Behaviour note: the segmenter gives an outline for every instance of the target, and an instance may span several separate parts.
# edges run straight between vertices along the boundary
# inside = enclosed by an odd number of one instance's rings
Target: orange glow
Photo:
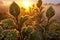
[[[22,4],[25,9],[29,9],[30,6],[32,6],[32,2],[28,1],[23,1]]]

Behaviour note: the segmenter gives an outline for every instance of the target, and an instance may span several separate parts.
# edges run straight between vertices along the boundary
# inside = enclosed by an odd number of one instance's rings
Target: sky
[[[57,3],[60,3],[60,0],[43,0],[43,2],[45,2],[45,3],[54,3],[57,4]],[[0,0],[0,1],[7,1],[8,2],[8,1],[19,1],[19,0]],[[33,0],[33,2],[36,2],[36,0]],[[20,1],[23,1],[23,0],[20,0]],[[31,1],[32,1],[32,0]]]
[[[44,2],[51,3],[56,3],[54,4],[60,3],[60,0],[43,0]]]

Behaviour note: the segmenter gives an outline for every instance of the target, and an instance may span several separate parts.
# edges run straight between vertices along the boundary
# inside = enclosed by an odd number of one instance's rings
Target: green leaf
[[[26,31],[28,32],[26,33],[31,33],[33,31],[31,27],[28,27]]]
[[[28,18],[28,16],[24,16],[26,17],[21,17],[20,21],[20,25],[24,25],[23,24]]]
[[[20,9],[18,5],[14,2],[13,2],[10,7],[9,10],[10,14],[14,16],[15,17],[17,17],[19,15],[20,11]]]
[[[6,20],[2,20],[1,22],[8,25],[9,26],[14,26],[14,23],[12,19],[4,19]]]
[[[51,39],[54,38],[55,39],[60,38],[60,32],[59,34],[53,31],[51,32],[49,32],[47,36],[46,34],[47,37]]]
[[[12,29],[16,28],[15,22],[11,19],[4,19],[6,20],[2,20],[1,22],[3,26],[2,25],[3,29]]]
[[[22,31],[23,37],[27,36],[26,29],[27,28],[23,28]]]
[[[16,31],[18,30],[13,29],[11,30],[4,30],[3,33],[3,35],[6,37],[3,39],[7,40],[5,39],[10,40],[11,39],[12,40],[16,40],[18,38],[19,32]]]
[[[42,0],[38,0],[37,7],[40,8],[42,4]]]
[[[33,32],[30,37],[30,40],[40,40],[41,37],[40,36],[38,32]]]
[[[22,28],[22,32],[24,39],[27,35],[29,38],[28,34],[29,36],[32,32],[34,30],[30,27],[24,27]]]
[[[55,15],[55,10],[51,7],[53,6],[50,6],[47,11],[46,14],[47,18],[49,19]]]

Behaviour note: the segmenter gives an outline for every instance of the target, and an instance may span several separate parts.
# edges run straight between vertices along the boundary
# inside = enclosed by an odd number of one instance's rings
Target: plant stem
[[[22,34],[21,31],[22,26],[19,22],[18,17],[16,17],[16,21],[19,33],[19,37],[20,35],[19,40],[23,40]]]
[[[50,19],[48,19],[47,24],[45,27],[45,40],[47,40],[46,37],[47,32],[49,31],[49,26],[48,28],[49,22]]]
[[[20,33],[21,35],[21,30],[20,25],[18,21],[18,17],[16,17],[16,23],[18,28],[19,34],[19,40],[21,40],[21,36]]]

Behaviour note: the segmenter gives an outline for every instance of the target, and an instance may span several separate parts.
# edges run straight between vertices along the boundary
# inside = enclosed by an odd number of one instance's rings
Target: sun
[[[23,7],[27,9],[28,8],[33,4],[29,1],[23,1]]]
[[[30,2],[24,2],[24,7],[29,7],[30,6]]]

